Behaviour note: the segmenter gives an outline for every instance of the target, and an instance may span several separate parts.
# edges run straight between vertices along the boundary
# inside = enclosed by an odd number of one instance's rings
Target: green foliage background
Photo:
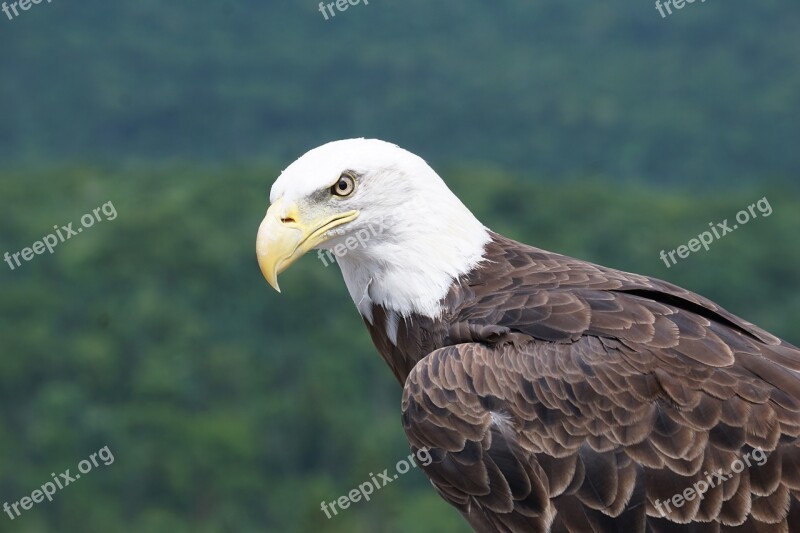
[[[795,344],[800,343],[798,149],[800,7],[786,1],[696,3],[663,21],[648,0],[577,4],[467,0],[454,4],[371,0],[325,22],[313,2],[110,2],[54,0],[0,23],[0,251],[15,252],[110,200],[119,214],[13,271],[0,262],[0,502],[16,500],[108,444],[116,462],[93,471],[13,522],[0,513],[0,532],[95,531],[465,532],[465,525],[415,470],[329,521],[320,510],[321,500],[331,501],[409,454],[399,419],[400,388],[377,355],[336,269],[308,256],[281,278],[282,295],[275,294],[262,279],[254,258],[254,234],[267,206],[267,188],[288,163],[308,148],[336,138],[372,135],[397,142],[429,159],[464,202],[491,228],[521,241],[614,267],[660,277],[699,292]],[[766,195],[774,210],[668,269],[658,257]]]

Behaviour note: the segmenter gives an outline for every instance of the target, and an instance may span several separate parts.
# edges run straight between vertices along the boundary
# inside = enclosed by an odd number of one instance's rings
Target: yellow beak
[[[276,291],[281,292],[276,278],[299,258],[319,244],[328,239],[327,232],[358,217],[359,212],[354,210],[329,216],[323,216],[316,220],[303,221],[296,205],[284,205],[283,199],[278,199],[268,210],[258,230],[256,245],[256,251],[260,268],[267,281]]]

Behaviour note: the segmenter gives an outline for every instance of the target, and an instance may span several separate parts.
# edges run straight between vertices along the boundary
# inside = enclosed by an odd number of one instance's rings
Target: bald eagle
[[[379,352],[402,387],[402,423],[412,451],[427,449],[433,460],[422,469],[442,498],[458,509],[476,532],[800,532],[800,350],[695,293],[658,279],[619,271],[521,244],[485,228],[420,157],[380,140],[351,139],[333,142],[309,151],[283,171],[271,189],[271,204],[257,233],[257,256],[264,278],[278,291],[277,276],[311,248],[333,250],[351,296]]]

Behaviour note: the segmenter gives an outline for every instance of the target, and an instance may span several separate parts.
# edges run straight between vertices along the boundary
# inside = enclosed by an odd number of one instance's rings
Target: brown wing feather
[[[435,460],[424,469],[442,496],[464,514],[476,531],[701,531],[786,531],[800,528],[800,450],[797,439],[800,434],[800,351],[696,295],[663,282],[607,269],[515,244],[498,236],[489,249],[488,262],[447,297],[455,304],[439,348],[412,365],[405,381],[402,418],[412,448],[429,447]],[[675,495],[713,480],[715,471],[725,473],[699,498],[665,506]],[[400,341],[422,346],[420,339],[408,341],[413,330],[401,328]],[[761,466],[755,460],[757,450],[763,450],[768,460]]]

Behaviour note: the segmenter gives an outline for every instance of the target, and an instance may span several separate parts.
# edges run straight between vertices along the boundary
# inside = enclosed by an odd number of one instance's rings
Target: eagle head
[[[487,230],[449,189],[433,169],[421,158],[391,143],[373,139],[351,139],[331,142],[309,151],[284,170],[272,186],[270,197],[271,204],[258,230],[256,248],[259,265],[266,280],[279,292],[277,276],[311,249],[326,250],[335,256],[352,297],[360,312],[368,318],[371,305],[377,303],[406,317],[415,312],[435,317],[441,310],[439,302],[456,279],[470,270],[481,260],[484,247],[490,238]]]

